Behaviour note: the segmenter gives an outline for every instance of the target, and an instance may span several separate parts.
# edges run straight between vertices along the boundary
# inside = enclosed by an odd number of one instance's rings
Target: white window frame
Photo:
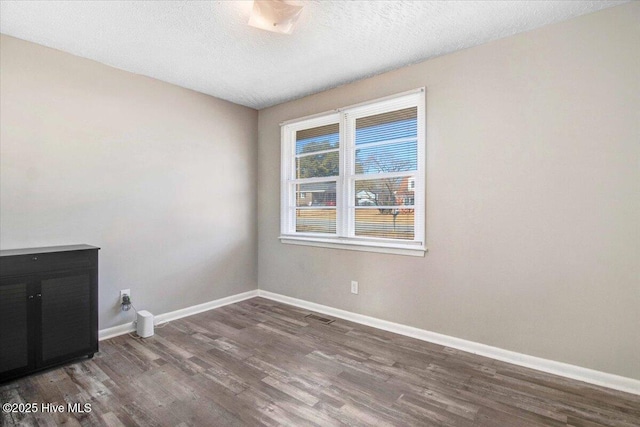
[[[425,239],[426,210],[425,206],[426,184],[425,180],[426,172],[425,88],[415,90],[312,116],[302,118],[281,123],[281,232],[280,239],[282,243],[417,256],[423,256],[427,250]],[[410,107],[417,107],[417,171],[396,173],[403,176],[411,175],[414,180],[414,240],[408,240],[364,237],[355,235],[355,209],[351,209],[355,199],[355,119]],[[339,174],[336,178],[336,234],[296,232],[296,217],[295,185],[301,182],[316,181],[332,181],[333,177],[297,179],[295,175],[296,145],[296,131],[303,130],[339,122]],[[376,178],[378,174],[367,174],[367,178]]]

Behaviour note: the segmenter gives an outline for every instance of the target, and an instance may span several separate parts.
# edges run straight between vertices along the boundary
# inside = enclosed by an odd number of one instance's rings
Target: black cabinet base
[[[30,375],[42,373],[65,366],[83,362],[85,360],[94,358],[95,353],[89,353],[91,354],[72,357],[61,362],[38,368],[25,372],[12,375],[5,376],[4,374],[0,375],[0,384],[4,384],[21,378]]]

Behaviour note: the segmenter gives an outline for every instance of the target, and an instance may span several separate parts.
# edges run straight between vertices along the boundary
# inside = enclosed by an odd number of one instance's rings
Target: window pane
[[[412,138],[417,137],[417,106],[405,109],[374,115],[356,119],[356,145],[392,140],[402,138]]]
[[[301,157],[296,158],[296,179],[305,178],[320,177],[335,176],[339,175],[339,155],[338,151],[326,152],[328,153],[306,155]]]
[[[296,232],[306,232],[321,233],[336,234],[336,208],[322,209],[311,209],[296,209]]]
[[[366,146],[356,149],[355,164],[355,170],[357,174],[379,173],[417,170],[417,140],[412,141],[384,144],[385,145]]]
[[[296,132],[296,155],[331,149],[335,149],[339,147],[339,123],[301,130]]]
[[[296,207],[325,206],[336,207],[336,182],[322,182],[318,183],[300,184],[296,185]]]
[[[415,191],[414,188],[415,178],[411,176],[374,179],[359,179],[355,181],[355,196],[354,205],[364,207],[384,207],[413,208]],[[388,209],[380,209],[388,213],[392,210]]]
[[[361,236],[410,240],[414,240],[414,226],[415,222],[414,215],[414,209],[410,208],[398,209],[366,208],[355,208],[355,232],[356,236]]]

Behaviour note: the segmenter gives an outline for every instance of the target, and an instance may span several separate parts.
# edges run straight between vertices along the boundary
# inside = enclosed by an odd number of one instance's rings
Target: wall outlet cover
[[[131,298],[131,294],[130,289],[125,289],[120,291],[120,304],[122,304],[123,296],[124,295],[128,295],[130,299]]]

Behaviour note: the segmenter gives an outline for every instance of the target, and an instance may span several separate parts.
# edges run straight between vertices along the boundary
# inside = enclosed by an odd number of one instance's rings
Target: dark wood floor
[[[94,358],[0,385],[0,401],[43,404],[91,403],[91,413],[2,414],[2,425],[214,426],[305,425],[420,426],[640,426],[640,397],[579,382],[477,356],[338,319],[329,325],[306,317],[311,312],[260,298],[246,301],[175,321],[156,331],[156,336],[145,340],[123,336],[101,342],[100,351]]]

